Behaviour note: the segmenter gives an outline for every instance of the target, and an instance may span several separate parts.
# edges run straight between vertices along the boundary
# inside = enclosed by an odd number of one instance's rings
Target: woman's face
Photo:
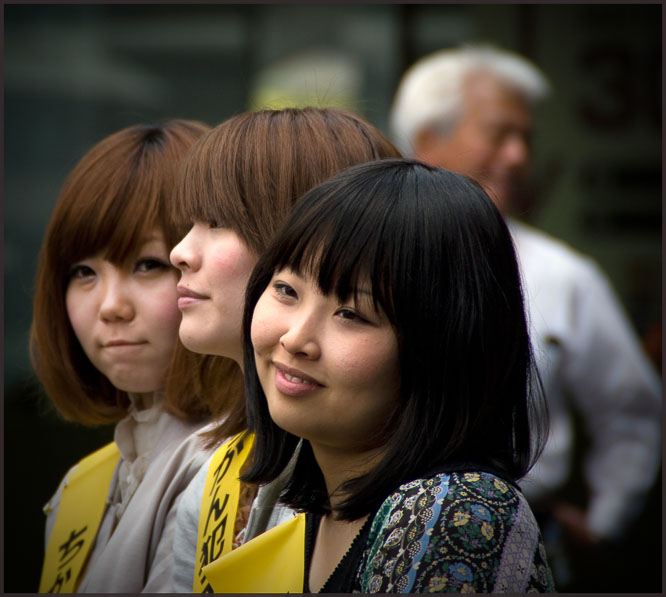
[[[66,293],[66,308],[73,330],[89,360],[118,389],[133,393],[147,394],[163,388],[174,348],[177,341],[180,316],[177,306],[177,272],[169,265],[167,248],[161,231],[155,230],[142,244],[129,266],[118,267],[98,254],[87,257],[72,265]]]
[[[397,338],[391,325],[383,313],[374,311],[369,287],[359,289],[357,305],[351,299],[343,304],[333,295],[323,295],[312,279],[299,275],[287,268],[276,273],[256,304],[251,329],[257,372],[266,396],[271,417],[278,426],[295,435],[308,439],[315,450],[320,446],[351,453],[358,453],[379,447],[373,437],[388,419],[397,401],[399,390],[399,367]]]
[[[178,306],[183,314],[179,332],[181,341],[188,349],[199,353],[225,356],[242,365],[242,342],[241,329],[246,285],[257,258],[234,231],[228,228],[217,228],[198,221],[170,254],[171,263],[182,272],[178,288]]]

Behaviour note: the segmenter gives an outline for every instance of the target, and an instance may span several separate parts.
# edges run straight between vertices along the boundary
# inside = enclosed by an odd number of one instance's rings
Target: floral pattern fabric
[[[554,592],[554,587],[541,536],[533,515],[525,499],[517,489],[494,475],[484,472],[463,472],[437,475],[404,484],[385,500],[374,518],[356,576],[355,592],[372,593],[408,592],[413,593],[452,592],[462,593],[481,592]]]

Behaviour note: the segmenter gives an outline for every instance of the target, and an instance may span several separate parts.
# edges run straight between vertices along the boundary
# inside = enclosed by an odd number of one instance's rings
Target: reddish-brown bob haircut
[[[258,257],[265,249],[299,198],[309,190],[346,167],[379,159],[401,157],[400,153],[379,130],[351,112],[342,109],[305,107],[243,113],[221,123],[199,139],[186,158],[178,184],[178,217],[190,225],[196,222],[208,222],[232,229]],[[218,415],[226,415],[211,435],[214,444],[245,428],[245,409],[242,400],[242,374],[239,367],[228,358],[209,356],[210,371],[224,371],[235,396],[221,387],[225,399],[213,396],[214,403],[208,408]]]
[[[161,124],[132,126],[106,137],[86,153],[66,179],[45,234],[38,262],[30,339],[30,351],[34,370],[51,400],[65,419],[91,425],[115,422],[125,416],[129,405],[128,394],[116,388],[90,362],[73,332],[66,309],[65,295],[71,266],[82,259],[99,253],[116,265],[126,265],[134,258],[141,243],[154,228],[162,230],[169,251],[188,229],[175,215],[175,179],[186,153],[198,138],[210,128],[196,121],[172,120]],[[182,388],[197,388],[200,369],[191,365],[197,360],[177,342],[171,367],[179,370],[178,385]],[[208,413],[191,391],[181,394],[182,402],[170,408],[184,418],[202,418]],[[190,371],[190,378],[182,378],[182,371]]]

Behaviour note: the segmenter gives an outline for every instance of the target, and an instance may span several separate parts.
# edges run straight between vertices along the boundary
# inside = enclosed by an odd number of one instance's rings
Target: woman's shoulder
[[[455,528],[466,525],[471,518],[489,523],[494,519],[509,520],[517,515],[524,498],[512,484],[491,473],[483,471],[467,471],[463,472],[444,472],[406,482],[385,499],[375,515],[370,534],[371,538],[385,528],[395,528],[421,520],[425,530],[437,524],[451,525]]]
[[[402,484],[398,489],[388,496],[380,508],[377,514],[405,510],[415,514],[423,510],[428,510],[437,502],[443,500],[453,502],[481,500],[494,509],[503,508],[515,509],[521,497],[520,491],[511,483],[489,472],[473,471],[444,472],[416,479]]]
[[[484,470],[442,473],[411,481],[402,485],[385,500],[374,518],[364,555],[363,588],[370,591],[387,592],[400,591],[417,592],[450,591],[501,592],[505,591],[522,592],[529,589],[548,590],[551,586],[539,531],[529,506],[518,489],[510,483]],[[524,576],[518,579],[516,567],[524,571]]]

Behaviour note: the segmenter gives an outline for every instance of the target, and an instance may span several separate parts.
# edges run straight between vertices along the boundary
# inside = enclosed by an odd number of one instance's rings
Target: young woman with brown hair
[[[174,120],[161,124],[131,126],[107,137],[87,152],[67,178],[45,234],[37,271],[31,339],[31,354],[35,370],[51,401],[66,420],[87,425],[115,423],[114,442],[78,463],[68,473],[45,509],[47,547],[40,592],[112,592],[169,591],[175,510],[183,491],[210,453],[202,449],[201,431],[212,414],[201,388],[215,389],[215,373],[207,369],[200,356],[187,352],[178,341],[177,272],[169,264],[169,251],[184,232],[175,215],[174,181],[186,152],[209,127],[194,121]]]
[[[246,428],[245,408],[242,398],[242,353],[241,324],[246,283],[254,265],[301,195],[345,167],[378,159],[400,156],[398,151],[377,129],[352,113],[338,108],[265,110],[238,115],[217,126],[199,140],[188,156],[179,180],[181,218],[191,224],[189,232],[171,253],[171,262],[182,271],[178,288],[179,304],[183,317],[180,327],[180,337],[187,349],[211,355],[212,368],[233,365],[238,383],[238,406],[220,421],[210,436],[211,445],[221,446],[209,465],[201,470],[186,493],[179,507],[175,546],[175,590],[185,592],[206,590],[208,583],[201,569],[208,562],[227,552],[235,545],[275,524],[283,514],[291,517],[291,511],[272,510],[280,488],[279,482],[263,489],[257,497],[254,485],[239,484],[236,466],[240,467],[249,451],[250,442],[221,444]],[[224,484],[233,477],[232,490]]]

